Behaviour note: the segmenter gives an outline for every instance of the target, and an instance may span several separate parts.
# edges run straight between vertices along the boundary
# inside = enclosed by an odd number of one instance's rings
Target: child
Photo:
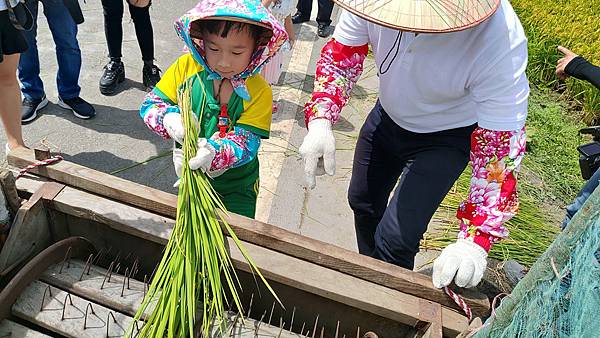
[[[177,21],[175,25],[178,35],[183,39],[189,52],[179,58],[165,73],[154,89],[146,97],[141,107],[140,115],[149,128],[165,138],[172,138],[180,145],[185,135],[177,100],[177,93],[185,83],[191,87],[191,105],[196,116],[203,110],[196,156],[190,160],[190,168],[203,170],[212,178],[211,183],[222,199],[227,210],[252,218],[255,214],[259,177],[259,166],[257,154],[261,138],[269,138],[272,109],[272,93],[270,87],[261,76],[256,74],[264,63],[268,61],[287,39],[286,33],[273,16],[256,0],[203,0]],[[172,155],[177,175],[181,175],[183,156],[182,150],[175,147]]]
[[[289,44],[287,44],[282,48],[285,49],[290,50],[295,41],[295,33],[294,31],[291,17],[294,7],[291,0],[262,0],[263,5],[269,9],[273,15],[280,23],[284,25],[286,31],[289,37]],[[283,62],[283,56],[281,52],[275,55],[268,64],[266,64],[260,74],[272,85],[276,84],[278,81],[282,70]],[[276,108],[276,104],[274,103],[273,107]]]

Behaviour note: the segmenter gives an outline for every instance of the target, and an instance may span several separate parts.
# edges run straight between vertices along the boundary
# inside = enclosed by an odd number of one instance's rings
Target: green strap
[[[207,72],[202,72],[200,80],[202,81],[206,90],[206,103],[202,118],[202,127],[200,133],[200,137],[210,138],[214,133],[218,131],[218,118],[220,111],[220,106],[214,97],[213,80],[207,80]],[[243,101],[240,96],[233,92],[227,106],[230,121],[229,124],[229,129],[232,130],[234,125],[236,124],[243,111]],[[196,112],[198,116],[200,112]]]

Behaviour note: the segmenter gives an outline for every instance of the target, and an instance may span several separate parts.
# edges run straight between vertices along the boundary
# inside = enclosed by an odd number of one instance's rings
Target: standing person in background
[[[123,0],[102,0],[104,14],[105,34],[108,46],[110,61],[105,65],[104,70],[99,82],[100,92],[105,95],[110,95],[115,94],[118,84],[124,81],[125,77],[125,70],[123,62],[121,61],[123,36],[122,23],[124,11]],[[153,29],[150,17],[149,10],[151,4],[151,0],[127,0],[130,14],[134,24],[138,42],[142,55],[143,66],[142,72],[143,85],[151,91],[160,79],[160,74],[161,70],[154,64],[154,52]]]
[[[18,69],[19,79],[22,85],[21,89],[23,97],[21,122],[25,123],[33,121],[36,117],[38,111],[45,107],[48,103],[40,75],[40,65],[36,39],[37,33],[37,18],[39,1],[44,5],[44,14],[47,20],[56,48],[56,54],[58,63],[57,84],[59,99],[58,105],[63,108],[71,110],[77,118],[88,119],[94,117],[96,113],[94,107],[79,96],[81,89],[78,83],[82,62],[81,53],[77,39],[78,27],[63,0],[26,0],[25,4],[32,14],[34,19],[33,29],[24,33],[29,49],[21,55]]]
[[[291,16],[293,9],[292,0],[264,0],[262,2],[265,7],[270,10],[274,17],[284,26],[289,39],[279,52],[275,54],[267,64],[262,69],[261,74],[271,86],[277,83],[281,74],[283,65],[283,51],[290,51],[295,42],[295,34],[293,27]],[[273,104],[273,113],[276,113],[278,108],[276,101]]]
[[[27,44],[21,32],[14,27],[9,18],[8,10],[8,6],[15,6],[18,1],[10,2],[0,1],[0,116],[5,129],[7,138],[6,151],[20,147],[25,146],[22,135],[20,116],[21,110],[21,105],[19,87],[16,77],[16,71],[19,61],[20,53],[27,51]]]
[[[600,90],[600,67],[593,65],[584,58],[574,53],[568,49],[562,46],[558,46],[558,50],[565,56],[557,62],[556,69],[556,73],[559,79],[564,80],[571,76],[589,82]],[[600,182],[600,168],[592,176],[584,185],[573,202],[566,209],[566,215],[561,226],[563,230],[567,226],[571,219],[579,210],[587,200],[591,194],[598,186]]]
[[[331,24],[331,16],[334,4],[332,0],[318,0],[318,11],[316,21],[318,25],[318,36],[324,38],[328,37],[332,33]],[[293,24],[297,24],[309,21],[310,19],[312,7],[312,0],[298,0],[297,8],[297,12],[293,15],[292,20]]]

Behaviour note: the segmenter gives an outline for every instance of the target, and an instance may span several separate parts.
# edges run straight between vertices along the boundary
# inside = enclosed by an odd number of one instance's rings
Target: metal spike
[[[109,320],[111,316],[113,319],[114,323],[118,323],[117,322],[112,311],[109,311],[109,312],[107,316],[106,327],[106,337],[109,337],[109,332],[110,320]]]
[[[94,255],[92,254],[90,254],[88,258],[80,276],[78,280],[81,281],[86,271],[86,267],[88,270],[87,274],[89,275],[89,270],[91,267],[91,263],[93,259]]]
[[[252,293],[251,296],[251,298],[248,311],[247,317],[250,318],[251,314],[251,313],[253,302],[254,293]]]
[[[47,291],[50,297],[52,297],[52,294],[50,286],[48,285],[45,289],[43,295],[40,308],[40,312],[43,311],[44,302],[46,294]]]
[[[268,324],[271,325],[271,322],[274,309],[275,304],[275,300],[272,305],[272,307],[269,318]]]
[[[67,293],[67,295],[65,297],[63,304],[61,319],[61,321],[64,320],[64,316],[66,307],[66,302],[68,297],[70,305],[73,305],[72,300],[70,293]]]
[[[321,314],[317,314],[314,325],[312,332],[312,334],[311,338],[315,338],[316,333],[317,329],[318,322],[319,316]]]
[[[342,338],[346,338],[346,335],[344,333]]]
[[[305,334],[304,338],[308,338],[309,334],[310,334],[310,330],[309,329],[306,333],[306,336]]]
[[[358,325],[357,330],[356,338],[360,338],[360,325],[359,327]]]
[[[238,312],[234,318],[234,319],[230,332],[230,334],[233,334],[234,332],[235,327],[237,324],[237,322],[240,316],[240,312]]]
[[[129,274],[129,270],[130,269],[126,268],[125,275],[123,278],[122,288],[121,293],[121,297],[125,296],[124,295],[125,286],[127,278],[128,278],[127,275]]]
[[[340,321],[338,320],[337,322],[335,334],[335,338],[338,338],[339,336],[339,329]]]
[[[90,309],[92,314],[96,315],[95,314],[92,305],[91,301],[86,307],[85,315],[84,320],[84,324],[83,329],[86,330],[87,326],[88,309]]]
[[[295,314],[296,308],[294,305],[292,314],[291,319],[289,331],[293,331],[292,330]]]
[[[144,282],[143,280],[144,288],[144,297],[146,296],[147,290],[147,274],[145,274],[144,277]]]
[[[283,328],[285,324],[285,322],[283,322],[283,319],[284,318],[280,317],[280,330],[277,336],[277,338],[280,338],[283,330]]]
[[[265,310],[261,317],[259,321],[255,321],[255,331],[254,329],[255,337],[257,338],[258,336],[258,331],[259,333],[260,326],[263,320],[266,315],[267,310]]]
[[[115,270],[115,274],[119,274],[119,273],[121,266],[121,264],[122,263],[118,262],[114,270]]]
[[[306,322],[303,322],[300,332],[300,337],[302,335],[305,327]]]
[[[324,338],[324,326],[322,326],[321,333],[320,334],[320,338]]]
[[[105,282],[107,279],[108,277],[108,283],[110,283],[110,275],[111,277],[114,262],[111,262],[110,266],[109,264],[109,269],[105,272],[103,281],[100,289],[102,290],[104,286]]]
[[[104,254],[105,253],[105,249],[103,248],[101,248],[96,255],[96,256],[92,262],[93,265],[98,265],[99,262],[101,258]]]
[[[59,269],[59,274],[61,274],[64,266],[65,261],[67,261],[67,270],[70,266],[70,255],[72,248],[73,247],[69,247],[62,262],[60,270]]]

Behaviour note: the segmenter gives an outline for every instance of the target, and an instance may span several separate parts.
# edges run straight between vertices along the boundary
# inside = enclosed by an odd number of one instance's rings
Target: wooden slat
[[[0,338],[49,338],[51,337],[35,330],[26,327],[7,319],[0,321]]]
[[[87,326],[84,330],[84,320],[86,308],[90,302],[78,296],[71,295],[72,305],[66,292],[39,281],[34,281],[29,286],[19,297],[13,307],[13,314],[18,317],[62,335],[75,338],[93,338],[106,336],[108,322],[110,322],[108,327],[109,337],[121,337],[133,319],[128,316],[110,310],[98,304],[91,303],[95,314],[88,313]],[[52,296],[46,293],[42,312],[40,309],[43,295],[47,287],[51,287]],[[114,315],[114,319],[108,315],[110,311]],[[64,319],[62,317],[64,307]]]

